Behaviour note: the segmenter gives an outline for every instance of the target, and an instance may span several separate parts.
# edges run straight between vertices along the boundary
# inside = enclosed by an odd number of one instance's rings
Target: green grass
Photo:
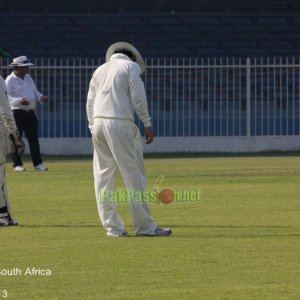
[[[47,173],[34,172],[28,160],[25,165],[27,171],[19,174],[12,172],[11,164],[7,165],[8,188],[15,216],[19,219],[20,226],[0,229],[1,242],[0,269],[19,268],[24,272],[27,267],[50,269],[52,276],[0,276],[0,297],[3,289],[8,291],[8,299],[156,299],[299,299],[300,254],[300,156],[228,157],[215,157],[164,159],[153,158],[145,160],[148,177],[148,187],[152,187],[158,175],[166,175],[162,187],[168,187],[176,191],[197,189],[202,191],[202,201],[188,204],[150,205],[154,218],[161,226],[169,226],[174,230],[171,238],[107,238],[99,222],[93,190],[92,165],[90,158],[58,160],[48,158],[45,162],[49,169]],[[119,210],[124,219],[130,234],[135,235],[127,205],[120,205]],[[119,177],[118,186],[123,187]]]

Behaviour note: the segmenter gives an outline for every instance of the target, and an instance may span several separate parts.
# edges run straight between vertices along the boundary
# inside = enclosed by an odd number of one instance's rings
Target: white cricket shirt
[[[13,110],[17,109],[28,110],[35,110],[36,101],[39,101],[40,97],[43,96],[37,89],[35,83],[30,75],[26,74],[23,79],[17,76],[13,72],[6,78],[5,82],[7,87],[8,100],[9,99],[11,109]],[[21,104],[22,98],[25,98],[30,101],[30,104],[26,106]]]
[[[141,76],[141,70],[138,64],[130,60],[130,58],[123,54],[118,53],[112,55],[109,61],[97,68],[92,77],[90,82],[86,105],[89,127],[92,128],[94,119],[103,117],[106,118],[110,118],[134,120],[134,111],[135,111],[145,127],[151,127],[150,117],[148,111],[147,101],[145,89]]]

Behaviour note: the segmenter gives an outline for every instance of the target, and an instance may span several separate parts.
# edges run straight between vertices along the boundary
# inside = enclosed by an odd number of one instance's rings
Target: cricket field
[[[50,169],[46,173],[34,171],[28,157],[25,161],[26,172],[14,173],[11,164],[7,162],[7,173],[8,189],[14,214],[20,224],[16,227],[1,227],[0,284],[0,299],[30,300],[81,299],[133,299],[157,300],[162,299],[271,299],[300,299],[300,155],[294,154],[235,156],[202,156],[163,158],[157,157],[145,159],[148,182],[148,190],[152,191],[156,181],[163,176],[159,189],[168,188],[175,192],[199,191],[201,196],[194,201],[173,202],[167,205],[158,205],[154,202],[148,204],[158,225],[172,228],[174,234],[168,238],[146,237],[136,237],[127,203],[119,204],[118,209],[126,224],[130,238],[108,238],[99,221],[94,193],[91,157],[61,159],[53,157],[45,158],[44,164]],[[120,189],[125,188],[119,175],[117,185]]]

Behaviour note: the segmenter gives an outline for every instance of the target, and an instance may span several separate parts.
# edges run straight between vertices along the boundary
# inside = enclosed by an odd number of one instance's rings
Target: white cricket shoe
[[[7,218],[3,217],[0,217],[0,227],[4,226],[8,226],[8,222]]]
[[[46,171],[49,169],[42,164],[39,164],[34,167],[36,169],[34,170],[41,171]]]
[[[16,219],[10,218],[8,220],[8,226],[17,226],[18,225],[18,221]]]
[[[109,232],[107,232],[107,236],[110,237],[128,237],[129,235],[127,231],[125,230],[120,234]]]
[[[15,168],[14,166],[14,171],[18,172],[22,172],[26,170],[25,169],[23,166],[16,166]]]
[[[7,215],[8,216],[1,216],[0,219],[0,227],[3,226],[16,226],[18,225],[18,221],[14,219],[11,218],[11,217]]]

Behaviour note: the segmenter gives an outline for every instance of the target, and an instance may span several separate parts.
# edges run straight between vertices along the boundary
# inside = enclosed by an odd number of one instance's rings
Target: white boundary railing
[[[183,138],[190,141],[191,138],[216,139],[215,143],[222,138],[244,138],[248,139],[259,137],[300,137],[300,66],[298,58],[256,58],[244,60],[235,58],[187,59],[150,59],[146,60],[148,68],[143,77],[148,97],[149,109],[152,119],[154,132],[158,138],[166,140],[170,138]],[[31,68],[31,74],[35,81],[39,90],[49,96],[48,104],[38,106],[37,111],[40,127],[40,138],[63,138],[74,139],[91,137],[87,127],[85,104],[89,81],[94,70],[103,62],[89,59],[43,59],[34,60],[35,67]],[[2,72],[4,79],[11,70],[4,62]],[[185,152],[190,147],[184,146]],[[206,151],[213,151],[210,146]]]

